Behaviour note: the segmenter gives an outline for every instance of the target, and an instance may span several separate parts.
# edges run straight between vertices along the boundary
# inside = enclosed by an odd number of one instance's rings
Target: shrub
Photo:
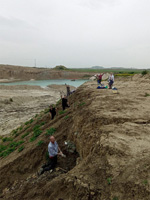
[[[119,200],[118,197],[114,197],[113,200]]]
[[[44,114],[47,114],[49,112],[49,108],[44,110]]]
[[[5,137],[3,138],[2,139],[3,142],[9,141],[12,141],[14,139],[10,137]]]
[[[49,128],[51,129],[47,129],[47,131],[46,135],[50,136],[54,134],[56,131],[56,129],[54,128]]]
[[[39,146],[43,144],[45,142],[41,140],[37,143],[37,146]]]
[[[148,72],[147,70],[143,70],[141,73],[143,76],[149,73]]]
[[[31,133],[28,132],[26,133],[20,137],[22,138],[22,139],[29,135]]]
[[[25,148],[23,144],[22,146],[18,148],[18,152],[20,152]]]

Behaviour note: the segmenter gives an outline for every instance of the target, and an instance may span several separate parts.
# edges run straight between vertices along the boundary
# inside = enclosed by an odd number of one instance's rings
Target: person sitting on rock
[[[70,107],[68,104],[68,100],[66,96],[66,94],[62,99],[62,95],[61,94],[62,104],[62,109],[65,110],[67,108],[65,107]]]
[[[114,82],[114,76],[112,72],[109,77],[109,89],[112,89],[112,86]]]
[[[50,141],[48,145],[48,147],[49,159],[47,164],[43,165],[41,169],[40,170],[39,175],[43,174],[45,171],[49,171],[54,169],[56,167],[57,163],[57,155],[59,155],[63,156],[63,154],[58,145],[56,141],[54,136],[50,136]]]
[[[52,106],[51,105],[49,110],[51,119],[53,120],[56,114],[56,108]]]

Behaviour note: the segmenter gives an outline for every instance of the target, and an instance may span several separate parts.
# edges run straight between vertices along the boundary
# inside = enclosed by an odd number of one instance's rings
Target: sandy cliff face
[[[40,80],[57,79],[73,79],[84,78],[84,76],[89,74],[92,75],[93,75],[93,73],[71,72],[70,71],[56,70],[40,68],[27,67],[23,67],[7,65],[0,65],[0,79],[10,79],[27,80],[33,79]]]
[[[89,82],[79,87],[75,93],[69,97],[70,107],[65,113],[59,113],[53,121],[49,121],[49,115],[44,113],[40,115],[40,119],[36,119],[31,123],[29,129],[25,131],[26,125],[13,140],[17,141],[21,140],[22,135],[27,131],[31,133],[24,139],[24,150],[19,153],[15,151],[6,157],[0,160],[1,164],[0,170],[1,176],[0,182],[1,186],[1,198],[6,199],[24,199],[79,200],[149,200],[150,194],[150,114],[149,110],[150,104],[150,96],[146,96],[145,93],[150,94],[150,81],[141,81],[139,86],[139,80],[126,82],[119,81],[114,84],[119,89],[119,94],[115,94],[110,90],[100,90],[96,89],[96,82]],[[65,146],[64,141],[70,141],[74,145],[70,146],[73,151],[69,154],[65,160],[59,158],[58,168],[51,174],[48,172],[39,177],[36,176],[36,172],[44,161],[44,156],[47,149],[48,139],[46,135],[48,129],[52,127],[56,129],[55,135],[58,142],[63,151],[67,153],[69,147]],[[33,142],[28,142],[33,133],[33,128],[42,122],[46,122],[41,128],[42,132],[38,138]],[[45,141],[41,146],[37,146],[39,140]],[[80,157],[75,158],[76,153],[74,150],[74,146]],[[75,164],[72,163],[71,158],[76,160]],[[67,168],[71,162],[73,167]],[[57,107],[61,111],[61,104]]]

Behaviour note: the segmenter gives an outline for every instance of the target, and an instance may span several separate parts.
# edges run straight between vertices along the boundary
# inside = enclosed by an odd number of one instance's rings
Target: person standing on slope
[[[40,170],[39,175],[43,174],[45,171],[53,170],[56,166],[57,164],[57,155],[59,155],[64,156],[64,155],[60,149],[56,141],[54,136],[51,136],[50,139],[50,143],[49,141],[48,147],[49,159],[47,164],[43,165],[41,169]]]

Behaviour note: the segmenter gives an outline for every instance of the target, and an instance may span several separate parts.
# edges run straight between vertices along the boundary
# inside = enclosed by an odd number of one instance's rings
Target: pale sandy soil
[[[58,90],[56,86],[54,86],[54,90],[52,86],[46,88],[42,88],[38,86],[4,86],[0,85],[0,135],[2,135],[9,134],[12,130],[16,128],[43,110],[47,108],[51,104],[55,104],[60,98],[60,93],[65,95],[66,90],[65,86],[59,86]]]

